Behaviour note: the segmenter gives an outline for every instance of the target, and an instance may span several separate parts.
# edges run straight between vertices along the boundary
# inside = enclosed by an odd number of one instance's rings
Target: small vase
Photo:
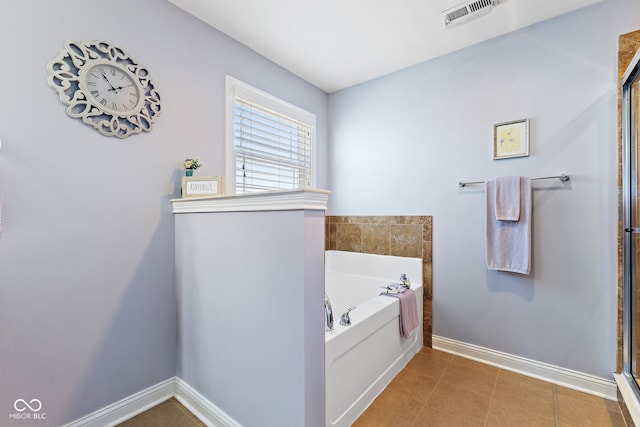
[[[189,177],[193,175],[193,171],[195,170],[192,169],[185,169],[185,175]]]

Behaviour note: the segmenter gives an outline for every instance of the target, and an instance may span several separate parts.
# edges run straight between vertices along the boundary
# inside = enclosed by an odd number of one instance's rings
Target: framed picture
[[[224,188],[224,176],[206,176],[198,177],[190,176],[192,177],[184,176],[182,179],[182,198],[197,197],[201,197],[221,195]]]
[[[493,159],[500,159],[529,156],[529,119],[523,119],[494,125],[494,134]]]

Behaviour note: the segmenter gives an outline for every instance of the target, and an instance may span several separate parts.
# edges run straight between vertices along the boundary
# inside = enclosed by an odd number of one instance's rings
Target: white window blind
[[[235,173],[235,192],[240,193],[275,190],[287,190],[312,187],[314,183],[313,176],[313,146],[315,127],[315,116],[261,92],[255,97],[246,86],[232,90],[232,118],[233,166]]]

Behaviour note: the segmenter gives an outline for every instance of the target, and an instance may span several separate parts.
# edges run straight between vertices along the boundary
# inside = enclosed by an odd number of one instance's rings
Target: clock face
[[[97,105],[106,110],[116,114],[126,114],[137,110],[140,99],[140,94],[137,85],[135,84],[132,76],[122,68],[109,64],[97,64],[88,69],[84,76],[84,83],[87,92]]]

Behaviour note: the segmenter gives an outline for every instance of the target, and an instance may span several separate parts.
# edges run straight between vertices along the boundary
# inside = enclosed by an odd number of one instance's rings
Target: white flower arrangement
[[[203,166],[205,164],[201,162],[199,157],[197,157],[192,159],[190,158],[184,160],[183,167],[186,169],[190,169],[194,170],[199,168]]]

